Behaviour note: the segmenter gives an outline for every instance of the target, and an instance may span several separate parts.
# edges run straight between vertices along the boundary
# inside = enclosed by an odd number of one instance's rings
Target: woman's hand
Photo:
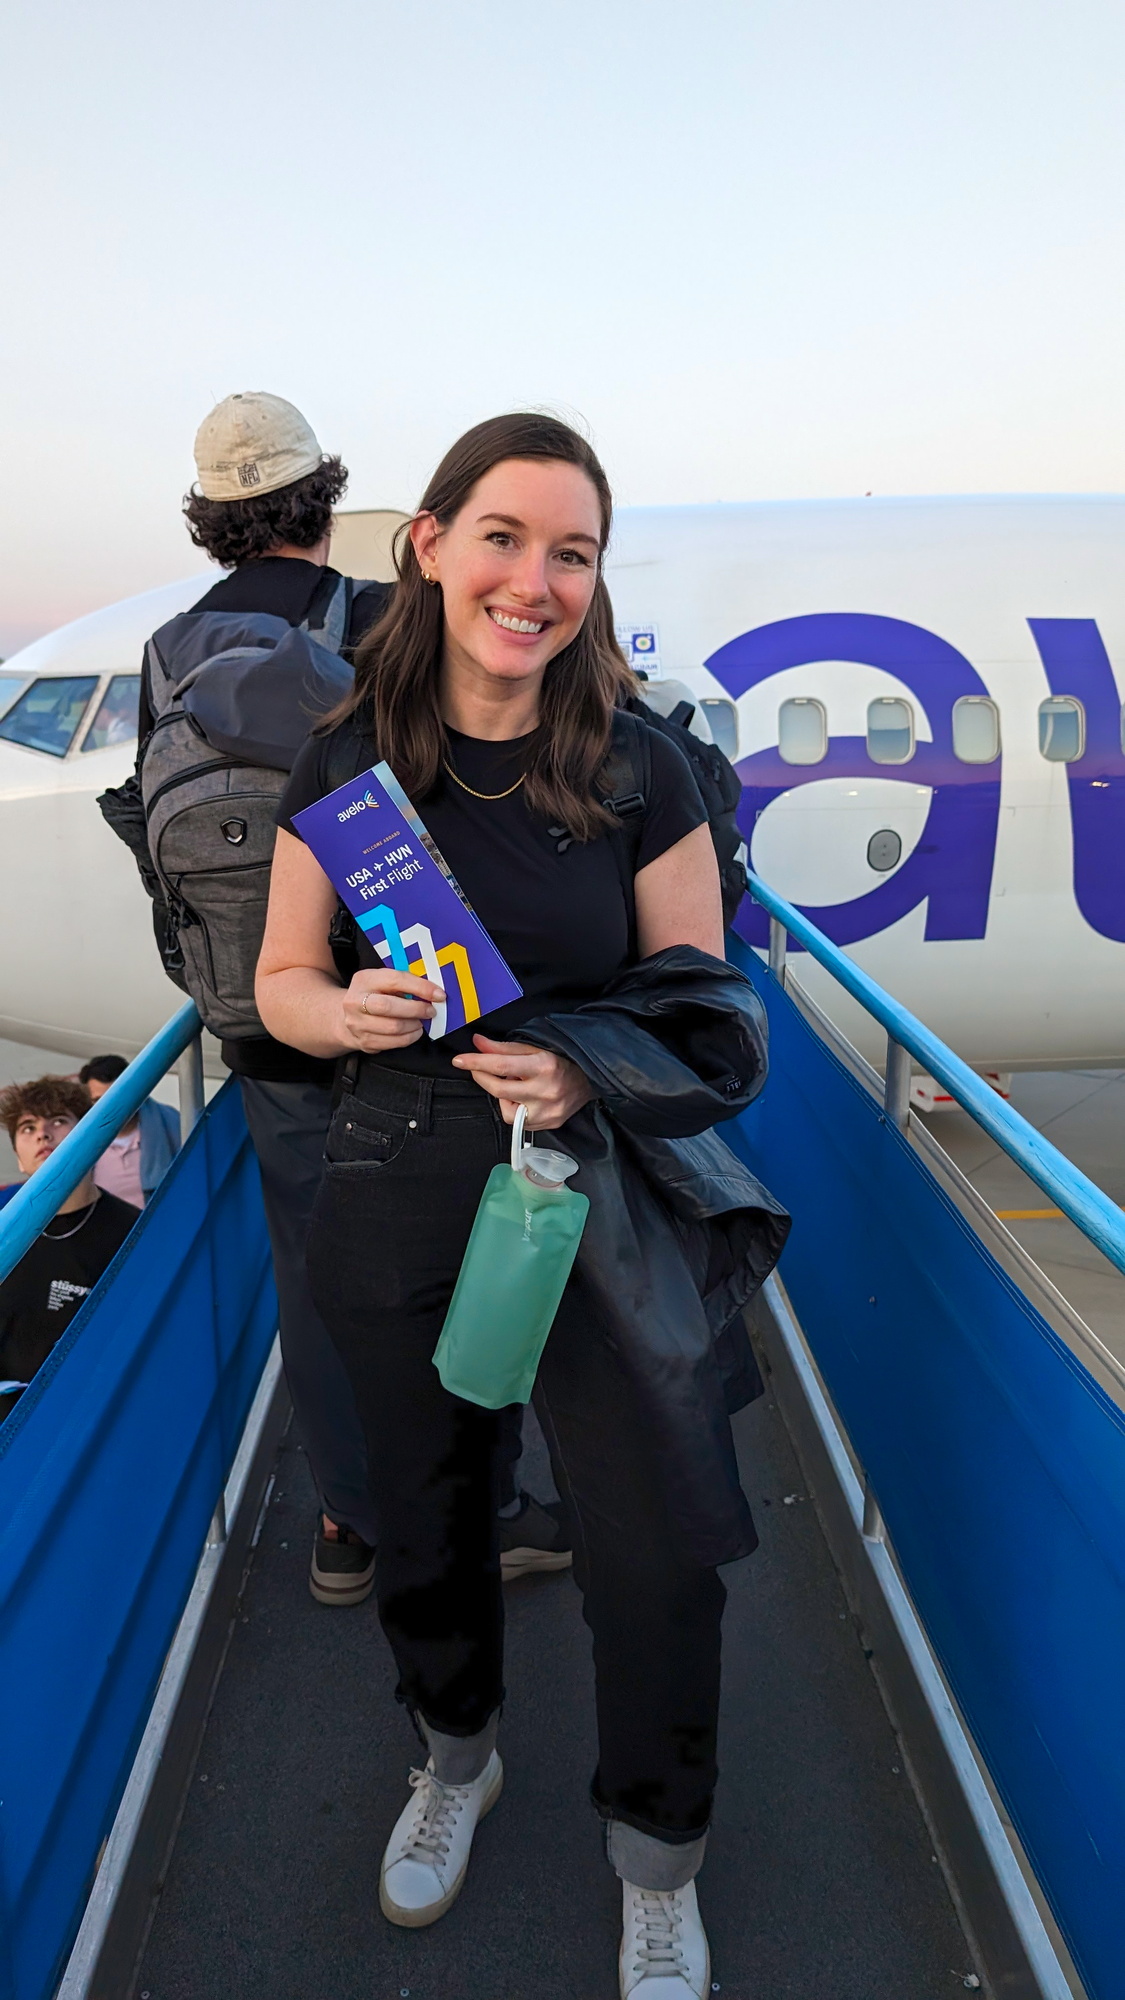
[[[373,1054],[408,1046],[421,1037],[424,1023],[433,1018],[436,1003],[446,998],[443,989],[424,978],[391,968],[365,969],[358,971],[341,997],[343,1029],[349,1047]]]
[[[558,1130],[583,1105],[595,1096],[594,1088],[579,1067],[569,1059],[514,1042],[499,1042],[477,1033],[473,1038],[477,1054],[454,1056],[453,1067],[469,1072],[480,1086],[498,1099],[503,1121],[512,1125],[518,1104],[526,1105],[529,1131]]]

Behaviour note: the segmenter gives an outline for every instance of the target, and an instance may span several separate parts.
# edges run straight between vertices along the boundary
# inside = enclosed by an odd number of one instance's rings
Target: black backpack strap
[[[696,709],[693,704],[681,700],[667,717],[634,696],[628,702],[629,712],[646,720],[651,729],[674,741],[692,769],[707,816],[719,870],[724,922],[729,927],[742,901],[747,885],[743,836],[736,817],[742,789],[738,774],[717,744],[697,738],[689,726]]]
[[[616,823],[610,837],[622,884],[628,919],[628,961],[637,962],[638,948],[634,877],[646,812],[652,789],[651,735],[643,718],[616,709],[613,716],[611,744],[597,781],[597,791],[602,803],[612,812]]]
[[[325,768],[326,794],[349,782],[372,764],[372,746],[369,739],[345,726],[338,726],[329,737]]]
[[[339,726],[329,738],[325,769],[326,794],[349,782],[371,765],[373,745],[358,732]],[[339,897],[329,928],[328,941],[338,975],[344,985],[348,985],[362,962],[359,953],[360,935],[354,917]]]
[[[357,579],[353,585],[353,595],[349,621],[347,642],[344,649],[344,657],[351,660],[359,643],[382,617],[386,611],[393,587],[391,583],[374,580]]]
[[[329,571],[317,587],[300,628],[329,651],[340,654],[348,645],[355,585],[352,578],[332,575]]]

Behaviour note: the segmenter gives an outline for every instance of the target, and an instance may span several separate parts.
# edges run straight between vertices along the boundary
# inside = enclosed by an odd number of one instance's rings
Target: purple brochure
[[[437,847],[388,765],[384,761],[297,814],[292,821],[385,964],[426,977],[445,988],[447,1001],[436,1006],[428,1031],[432,1040],[478,1019],[522,995],[523,990],[470,907]]]

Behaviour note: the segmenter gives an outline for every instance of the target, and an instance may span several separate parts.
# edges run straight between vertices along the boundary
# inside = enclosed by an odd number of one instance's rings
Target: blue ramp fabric
[[[210,1105],[112,1265],[0,1432],[0,1676],[4,1690],[0,1843],[0,1995],[3,2000],[48,2000],[63,1968],[140,1739],[166,1654],[189,1593],[217,1496],[226,1480],[275,1331],[276,1309],[259,1178],[236,1089],[229,1081]]]
[[[766,1090],[723,1134],[793,1214],[793,1227],[779,1270],[821,1372],[874,1490],[916,1607],[1026,1849],[1092,2000],[1120,2000],[1125,1991],[1125,1705],[1125,1417],[1000,1267],[881,1108],[833,1054],[756,956],[732,941],[731,954],[755,981],[769,1012],[771,1074]]]

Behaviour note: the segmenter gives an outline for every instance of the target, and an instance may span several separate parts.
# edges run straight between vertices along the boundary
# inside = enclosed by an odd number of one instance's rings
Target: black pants
[[[511,1141],[492,1101],[469,1079],[423,1080],[366,1062],[332,1120],[324,1179],[310,1231],[309,1266],[314,1298],[349,1370],[365,1432],[377,1524],[376,1589],[382,1623],[399,1667],[401,1698],[433,1726],[452,1735],[476,1733],[502,1701],[502,1608],[496,1513],[504,1418],[447,1394],[431,1360],[485,1180]],[[536,1404],[576,1535],[576,1571],[594,1644],[599,1742],[595,1797],[604,1813],[666,1841],[687,1841],[706,1828],[713,1796],[723,1586],[717,1574],[677,1555],[658,1477],[630,1386],[573,1280],[554,1325],[539,1373]]]
[[[367,1478],[365,1441],[349,1377],[314,1305],[308,1281],[306,1255],[308,1228],[323,1171],[324,1147],[331,1107],[331,1092],[309,1083],[268,1082],[239,1078],[248,1130],[259,1162],[279,1307],[279,1328],[283,1365],[299,1429],[323,1506],[331,1519],[348,1524],[368,1541],[374,1540],[374,1516]]]

